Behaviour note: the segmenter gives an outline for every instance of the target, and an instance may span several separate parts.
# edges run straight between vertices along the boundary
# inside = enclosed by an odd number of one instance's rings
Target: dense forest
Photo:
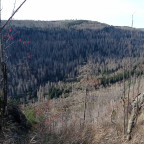
[[[86,64],[91,63],[91,70],[90,75],[94,75],[102,80],[103,85],[106,86],[106,80],[113,83],[114,82],[122,79],[121,69],[123,68],[123,64],[128,63],[131,56],[132,65],[131,71],[137,70],[138,64],[143,61],[138,60],[143,57],[144,51],[143,53],[144,47],[143,45],[144,41],[144,32],[139,30],[126,27],[116,27],[96,22],[79,20],[75,21],[72,21],[55,21],[51,22],[21,21],[12,21],[11,23],[4,32],[4,36],[3,40],[6,48],[8,79],[9,96],[14,97],[23,97],[28,95],[31,97],[36,97],[36,93],[40,86],[45,86],[49,82],[68,81],[77,80],[78,75],[80,74],[79,69]],[[118,76],[118,79],[114,79]]]

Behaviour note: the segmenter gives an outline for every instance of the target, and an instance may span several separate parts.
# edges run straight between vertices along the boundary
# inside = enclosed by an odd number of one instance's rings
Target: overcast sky
[[[134,12],[134,27],[144,28],[144,0],[27,0],[25,4],[23,6],[14,17],[14,19],[25,20],[56,20],[62,20],[81,19],[97,21],[105,23],[112,25],[123,26],[131,26],[132,20],[132,15]],[[13,7],[15,0],[1,0],[2,2],[2,19],[8,19],[8,18],[11,14],[13,10]],[[16,8],[20,4],[23,0],[17,0],[16,4]]]

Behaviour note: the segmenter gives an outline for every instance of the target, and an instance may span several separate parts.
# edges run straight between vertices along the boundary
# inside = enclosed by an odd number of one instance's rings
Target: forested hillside
[[[132,71],[136,70],[140,62],[143,63],[143,61],[140,61],[144,53],[144,45],[143,47],[144,39],[144,32],[134,29],[123,27],[116,27],[103,24],[96,22],[81,20],[73,21],[55,21],[51,22],[31,21],[12,21],[11,23],[4,32],[4,40],[7,47],[6,52],[8,58],[7,60],[9,96],[16,97],[24,97],[29,95],[31,97],[36,97],[36,93],[40,86],[43,86],[49,82],[67,81],[78,80],[77,78],[80,74],[80,68],[85,65],[90,64],[91,68],[89,75],[93,75],[103,81],[103,78],[112,77],[122,73],[121,72],[124,62],[126,65],[129,61],[129,57],[131,57],[132,66],[131,69]],[[113,82],[120,80],[122,78],[118,78],[112,81]]]

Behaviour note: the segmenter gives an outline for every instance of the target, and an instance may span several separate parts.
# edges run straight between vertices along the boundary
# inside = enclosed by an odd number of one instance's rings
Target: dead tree
[[[87,97],[88,91],[86,87],[86,91],[84,103],[84,122],[86,120],[86,116],[87,104]]]
[[[124,121],[123,126],[124,134],[126,134],[126,108],[125,95],[126,91],[125,82],[125,66],[124,64],[123,75],[123,83],[124,87],[123,96],[123,102],[124,106],[123,104],[124,110]]]
[[[13,12],[11,16],[9,18],[4,25],[2,25],[1,14],[1,0],[0,1],[0,69],[1,75],[2,81],[1,79],[2,85],[2,95],[0,97],[0,125],[2,128],[3,124],[3,119],[6,113],[7,101],[7,90],[8,92],[7,87],[7,70],[6,63],[4,59],[4,48],[3,41],[2,32],[7,25],[13,17],[21,7],[26,1],[26,0],[23,1],[18,8],[14,11]]]
[[[136,124],[138,116],[139,116],[141,110],[144,105],[144,94],[138,94],[135,99],[132,103],[132,111],[129,119],[127,131],[127,139],[130,140],[131,139],[131,135],[132,131]]]

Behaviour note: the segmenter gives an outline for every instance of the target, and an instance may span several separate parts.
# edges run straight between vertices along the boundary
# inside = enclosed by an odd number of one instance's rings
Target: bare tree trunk
[[[129,113],[130,99],[130,93],[131,79],[131,71],[130,69],[129,75],[130,77],[129,81],[128,94],[128,98],[127,105],[127,109],[126,120],[127,118],[126,125],[128,126]]]
[[[123,74],[123,82],[124,88],[123,95],[123,99],[124,107],[123,105],[124,109],[124,121],[123,126],[124,134],[126,134],[126,122],[125,115],[126,111],[125,100],[125,67],[124,65]]]
[[[135,89],[134,91],[136,80],[136,74],[134,72],[134,80],[133,89],[133,93],[132,96],[134,100],[135,97]]]
[[[2,80],[1,80],[3,84],[2,85],[3,92],[1,97],[0,98],[0,115],[1,113],[0,121],[0,125],[2,128],[3,124],[3,119],[6,112],[7,100],[7,75],[6,64],[4,58],[4,51],[2,43],[2,31],[8,23],[17,12],[26,1],[26,0],[23,1],[18,8],[14,11],[10,17],[2,27],[1,20],[1,0],[0,1],[0,64],[1,68],[0,71],[2,76]]]
[[[4,77],[3,81],[3,85],[4,83],[3,88],[3,96],[4,94],[3,103],[3,115],[7,114],[6,113],[7,101],[7,74],[6,65],[3,61],[2,65],[3,79]]]
[[[131,79],[132,65],[132,60],[131,62],[132,54],[132,29],[131,31],[131,36],[129,44],[129,79],[128,83],[129,81],[128,86],[129,84],[128,91],[128,96],[127,109],[127,119],[126,124],[128,128],[129,113],[130,97],[130,91],[131,83]],[[132,27],[133,29],[133,14],[132,16]]]
[[[139,78],[137,91],[137,95],[139,95],[140,91],[141,78],[141,64],[140,67],[140,74]],[[137,99],[137,113],[138,111],[138,106],[139,108],[138,103],[138,96]]]
[[[3,57],[2,44],[2,37],[1,24],[1,10],[0,13],[0,64],[1,70],[0,68],[2,80],[1,81],[2,83],[4,79],[3,78],[3,70],[2,72],[3,67],[2,63],[4,62]],[[4,97],[4,93],[2,91],[2,94],[0,98],[0,115],[1,113],[0,122],[0,126],[3,127],[3,115],[4,109],[3,108],[4,104],[3,101]],[[0,11],[1,9],[1,0],[0,1]],[[2,86],[3,88],[3,83]]]
[[[128,133],[127,139],[130,140],[131,139],[131,135],[132,129],[135,125],[136,122],[135,122],[137,118],[137,110],[133,108],[129,121],[127,131],[127,135]]]
[[[138,94],[132,104],[132,111],[129,121],[127,131],[127,137],[128,135],[127,139],[130,140],[131,138],[132,129],[135,127],[137,120],[139,114],[143,106],[144,102],[144,94]]]
[[[86,89],[86,93],[84,103],[84,122],[86,119],[86,115],[87,103],[87,87]]]

